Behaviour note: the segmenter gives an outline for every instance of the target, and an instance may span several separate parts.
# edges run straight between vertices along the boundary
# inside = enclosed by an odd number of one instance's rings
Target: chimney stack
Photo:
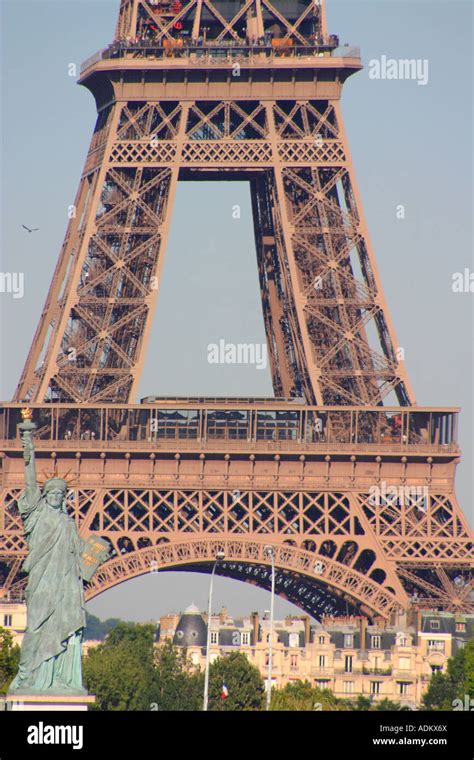
[[[304,626],[305,640],[305,644],[309,644],[311,639],[310,620],[309,616],[305,615],[304,617],[303,615]]]
[[[423,612],[421,608],[418,608],[416,612],[416,635],[418,639],[418,633],[422,631],[422,622]]]
[[[258,643],[259,623],[259,617],[258,612],[252,612],[251,615],[251,620],[253,627],[253,643],[254,645]]]
[[[367,619],[364,615],[360,619],[360,649],[362,650],[366,650],[366,641],[367,623]]]

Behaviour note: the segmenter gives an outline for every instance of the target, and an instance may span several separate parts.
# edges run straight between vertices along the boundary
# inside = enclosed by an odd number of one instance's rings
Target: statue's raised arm
[[[32,414],[30,409],[22,409],[22,415],[23,421],[19,425],[23,450],[25,481],[25,490],[24,495],[19,506],[22,513],[29,508],[33,508],[40,502],[41,494],[37,480],[34,446],[32,438],[32,434],[36,427],[31,418]]]

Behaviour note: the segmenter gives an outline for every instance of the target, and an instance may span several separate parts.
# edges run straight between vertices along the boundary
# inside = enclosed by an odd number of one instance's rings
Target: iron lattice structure
[[[83,64],[80,81],[96,98],[98,117],[65,240],[44,310],[12,404],[4,405],[1,418],[3,500],[0,515],[3,593],[21,593],[20,560],[26,551],[15,501],[21,487],[21,455],[17,427],[20,406],[30,404],[38,421],[38,453],[46,471],[75,473],[69,502],[82,532],[96,531],[108,539],[116,552],[88,587],[89,596],[156,567],[209,570],[217,548],[227,555],[218,572],[267,587],[269,570],[263,548],[269,542],[277,548],[277,591],[317,616],[352,609],[385,616],[414,597],[429,605],[457,611],[471,606],[472,534],[454,496],[454,470],[459,457],[455,428],[456,410],[419,410],[402,361],[364,219],[339,105],[344,80],[361,68],[359,49],[343,46],[327,30],[324,4],[306,0],[189,0],[121,0],[115,41]],[[250,183],[260,284],[275,401],[155,400],[133,407],[159,287],[177,182],[199,180],[245,180]],[[415,489],[406,499],[384,495],[375,506],[369,489],[386,485]]]

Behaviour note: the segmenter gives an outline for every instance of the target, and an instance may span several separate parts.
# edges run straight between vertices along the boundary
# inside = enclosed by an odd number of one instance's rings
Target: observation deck
[[[164,398],[147,397],[142,403],[134,405],[52,404],[33,404],[5,403],[0,408],[0,452],[22,450],[18,425],[22,420],[20,411],[28,406],[33,410],[33,419],[36,424],[35,445],[37,451],[59,449],[64,452],[88,449],[92,451],[173,451],[180,450],[217,452],[280,451],[290,453],[380,455],[419,457],[431,456],[452,458],[460,455],[457,439],[458,409],[429,407],[317,407],[280,399],[240,399]]]
[[[256,45],[245,43],[211,41],[200,45],[184,42],[166,45],[146,40],[136,42],[124,41],[116,41],[92,55],[82,63],[80,71],[80,84],[93,68],[95,71],[126,68],[130,69],[167,68],[171,69],[204,67],[221,68],[232,66],[237,63],[243,68],[305,68],[332,69],[336,68],[358,70],[362,68],[360,57],[360,48],[346,44],[341,46],[333,35],[325,44],[276,46],[264,44]]]

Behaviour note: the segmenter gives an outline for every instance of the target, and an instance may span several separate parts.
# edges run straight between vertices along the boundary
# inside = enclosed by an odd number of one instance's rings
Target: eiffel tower
[[[26,581],[20,570],[26,547],[16,501],[22,489],[22,453],[18,429],[21,409],[30,406],[37,426],[36,443],[39,472],[71,478],[68,504],[82,535],[97,534],[108,540],[114,553],[85,588],[88,599],[126,580],[154,570],[211,571],[218,551],[224,554],[216,573],[269,588],[271,568],[267,545],[274,547],[276,592],[316,617],[347,612],[388,619],[398,610],[416,606],[460,612],[473,610],[473,535],[455,497],[454,476],[460,453],[457,441],[458,409],[417,407],[393,328],[363,214],[340,109],[341,89],[347,78],[361,69],[359,49],[340,45],[337,36],[328,34],[323,0],[121,0],[114,42],[83,63],[79,81],[95,98],[98,116],[67,232],[43,312],[13,400],[1,406],[0,594],[20,599]],[[159,290],[177,183],[188,180],[245,180],[250,182],[257,262],[275,398],[135,398]]]

